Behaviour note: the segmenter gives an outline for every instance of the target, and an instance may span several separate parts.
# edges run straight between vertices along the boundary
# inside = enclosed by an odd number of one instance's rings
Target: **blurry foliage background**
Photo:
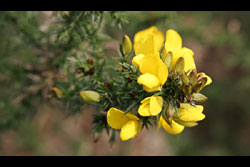
[[[72,15],[71,19],[67,18],[67,13],[53,12],[0,12],[0,19],[0,155],[250,155],[250,105],[249,101],[250,85],[250,38],[249,23],[250,12],[221,12],[211,11],[152,12],[124,12],[86,12],[82,15],[76,12]],[[63,102],[59,102],[52,94],[51,89],[55,85],[55,81],[60,78],[60,64],[64,63],[70,55],[77,54],[76,49],[91,55],[101,53],[104,57],[116,56],[119,49],[119,44],[124,34],[128,34],[132,40],[135,33],[152,25],[156,26],[163,32],[170,28],[177,30],[183,38],[183,45],[192,49],[195,54],[195,59],[198,71],[203,71],[213,78],[213,83],[202,91],[209,99],[205,106],[204,112],[207,118],[200,122],[198,127],[186,128],[182,134],[175,136],[168,134],[162,129],[158,132],[154,127],[148,130],[144,129],[139,137],[122,143],[116,133],[116,142],[111,149],[108,142],[109,138],[106,133],[102,134],[98,142],[94,142],[94,138],[91,132],[91,125],[94,108],[83,105],[81,109],[77,108],[76,111],[84,111],[68,117]],[[86,17],[79,27],[83,27],[86,29],[78,29],[74,27],[80,17]]]

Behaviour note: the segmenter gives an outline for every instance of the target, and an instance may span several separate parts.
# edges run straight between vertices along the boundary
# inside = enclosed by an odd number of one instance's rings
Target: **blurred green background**
[[[104,23],[99,31],[112,39],[106,41],[104,46],[114,53],[118,52],[120,42],[124,34],[128,34],[132,40],[136,32],[154,25],[165,33],[167,29],[172,28],[179,32],[183,39],[183,45],[193,50],[198,72],[204,72],[213,78],[213,83],[202,91],[209,99],[205,106],[204,112],[206,116],[205,120],[201,121],[197,127],[187,128],[180,135],[174,136],[167,133],[162,129],[158,131],[154,128],[144,129],[138,138],[121,143],[118,133],[116,136],[116,143],[110,149],[107,134],[103,133],[98,142],[95,142],[91,130],[93,108],[82,107],[83,112],[67,118],[63,104],[54,98],[50,98],[50,89],[57,77],[56,63],[53,63],[53,54],[48,51],[53,50],[53,45],[41,37],[46,37],[48,27],[53,26],[57,21],[53,12],[0,12],[0,155],[250,155],[250,105],[249,101],[250,85],[250,34],[249,23],[250,12],[202,11],[182,11],[178,12],[172,11],[149,11],[120,12],[126,17],[128,23],[122,25],[122,29],[110,24],[110,17],[104,17]]]

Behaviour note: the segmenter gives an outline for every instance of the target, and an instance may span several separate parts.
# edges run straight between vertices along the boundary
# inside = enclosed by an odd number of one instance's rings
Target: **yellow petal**
[[[141,104],[138,110],[138,113],[142,116],[146,117],[151,115],[150,110],[150,105],[148,101],[147,103],[145,103]]]
[[[161,61],[163,60],[159,60],[158,71],[157,72],[157,76],[162,86],[163,84],[164,86],[165,81],[166,82],[168,75],[168,69],[166,65]]]
[[[196,122],[190,122],[182,121],[178,119],[176,119],[175,122],[186,127],[193,127],[198,125],[198,123]]]
[[[142,104],[140,106],[138,110],[138,113],[142,116],[154,116],[158,115],[161,111],[162,110],[163,100],[161,96],[150,96],[152,97],[148,97],[141,101]]]
[[[145,35],[142,39],[137,42],[134,43],[134,45],[135,55],[142,54],[155,54],[157,52],[156,43],[155,36],[151,34],[146,34],[148,35]]]
[[[161,86],[159,85],[155,87],[151,88],[146,87],[148,86],[143,85],[143,89],[147,92],[153,92],[160,91],[161,90]]]
[[[152,97],[146,97],[148,98],[144,98],[140,103],[149,103],[151,98]]]
[[[195,62],[193,57],[194,53],[191,49],[184,47],[182,48],[175,53],[173,55],[173,62],[172,67],[174,67],[179,57],[183,57],[185,62],[184,71],[186,72],[191,69],[192,71],[192,69],[196,69],[196,67]]]
[[[147,73],[140,75],[137,81],[138,83],[143,85],[150,89],[153,88],[154,88],[160,85],[160,83],[157,77],[154,75]]]
[[[118,109],[114,108],[110,108],[107,113],[107,122],[110,127],[114,129],[121,129],[124,124],[129,121],[129,118],[124,115],[124,112]]]
[[[132,138],[135,138],[139,134],[141,130],[139,121],[133,120],[131,120],[127,122],[122,126],[120,134],[121,141],[122,140],[124,141]]]
[[[182,39],[180,35],[174,30],[172,29],[168,29],[170,30],[166,31],[166,36],[165,49],[167,54],[170,50],[173,54],[174,53],[180,49],[182,48]]]
[[[160,31],[157,29],[154,33],[156,37],[156,45],[157,51],[161,51],[160,50],[162,47],[164,43],[164,34]]]
[[[156,44],[155,42],[156,48],[157,52],[158,51],[162,48],[164,41],[164,34],[160,31],[156,28],[158,27],[152,26],[148,28],[143,30],[136,33],[134,37],[134,46],[136,46],[138,42],[144,39],[146,35],[151,34],[155,36]]]
[[[145,73],[149,73],[157,76],[158,68],[160,61],[160,59],[159,54],[152,54],[148,55],[144,55],[144,56],[141,62],[139,67],[139,71],[143,74]]]
[[[174,135],[179,134],[184,130],[184,126],[178,124],[174,121],[172,121],[172,129],[170,126],[162,117],[161,115],[160,120],[161,126],[169,133]]]
[[[133,114],[129,113],[128,113],[124,115],[124,112],[118,109],[112,107],[112,108],[109,109],[107,113],[107,122],[110,127],[114,129],[121,129],[121,128],[127,121],[132,120],[139,120],[139,118]]]
[[[188,103],[181,103],[180,108],[178,108],[178,110],[180,115],[179,118],[176,113],[174,116],[175,118],[178,117],[178,119],[182,121],[193,122],[195,122],[203,120],[205,117],[206,116],[202,113],[203,109],[203,106],[201,105],[196,105],[196,107],[192,106]]]
[[[163,103],[163,100],[161,96],[152,96],[150,100],[150,113],[152,116],[156,116],[157,115],[161,112]]]
[[[143,54],[139,54],[135,56],[134,56],[132,60],[132,64],[136,66],[137,67],[139,67],[140,63],[141,64],[144,57],[144,55]]]

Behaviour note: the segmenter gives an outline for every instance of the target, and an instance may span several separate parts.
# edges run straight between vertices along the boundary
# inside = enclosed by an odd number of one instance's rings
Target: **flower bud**
[[[58,88],[55,87],[51,89],[55,92],[55,93],[58,98],[62,98],[63,96],[63,92]]]
[[[162,115],[165,121],[170,125],[172,124],[173,117],[174,117],[175,110],[172,100],[167,106],[163,112],[162,111]]]
[[[189,77],[191,85],[195,85],[196,84],[198,79],[197,76],[197,71],[194,69],[190,72]]]
[[[85,91],[80,92],[80,95],[84,101],[91,103],[95,103],[100,101],[100,97],[99,93],[95,92],[96,91],[87,90]]]
[[[181,78],[183,83],[185,84],[183,85],[189,85],[189,79],[186,73],[183,71]]]
[[[132,50],[132,44],[130,38],[126,35],[123,36],[122,45],[122,49],[124,53],[125,54],[129,54]]]
[[[164,62],[168,69],[168,71],[171,71],[172,67],[173,56],[172,52],[168,52],[164,60]]]
[[[207,97],[200,93],[196,93],[192,94],[192,100],[195,102],[199,103],[203,103],[207,101],[209,99]]]
[[[184,69],[185,61],[184,63],[184,59],[185,58],[182,57],[178,58],[176,62],[175,69],[176,73],[180,75],[183,73]]]

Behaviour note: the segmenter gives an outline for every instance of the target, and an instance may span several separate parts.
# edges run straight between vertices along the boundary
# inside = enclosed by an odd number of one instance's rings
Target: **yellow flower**
[[[162,47],[164,43],[164,34],[160,31],[154,26],[152,26],[148,28],[143,30],[136,33],[134,37],[134,47],[135,53],[136,55],[141,54],[154,54],[158,52]]]
[[[196,107],[192,106],[188,103],[181,103],[180,106],[180,108],[178,108],[179,114],[175,113],[174,116],[171,126],[164,120],[162,116],[161,116],[158,124],[158,128],[160,128],[162,126],[165,130],[171,134],[177,134],[181,133],[184,129],[184,127],[192,127],[198,125],[197,121],[200,121],[204,119],[205,117],[206,116],[202,113],[203,109],[203,106],[199,105],[196,105]]]
[[[96,91],[87,90],[85,91],[80,92],[80,95],[84,101],[91,103],[95,103],[100,101],[100,97],[99,93],[95,92]]]
[[[173,54],[172,69],[174,68],[176,62],[179,57],[183,57],[185,62],[185,64],[184,71],[193,70],[191,69],[196,69],[196,67],[193,56],[194,56],[194,52],[190,49],[185,47],[182,47],[182,39],[180,35],[174,30],[172,29],[170,29],[166,31],[166,37],[164,55],[166,56],[167,53],[170,52]],[[165,58],[164,56],[163,59]]]
[[[141,75],[140,75],[137,81],[138,83],[142,85],[145,91],[150,92],[159,91],[166,81],[168,76],[168,70],[166,66],[160,58],[159,53],[154,54],[145,56],[144,56],[139,64],[139,71],[143,74]]]
[[[124,112],[118,109],[112,107],[112,108],[109,109],[107,113],[107,122],[110,127],[114,129],[121,129],[120,134],[120,136],[121,140],[125,141],[126,140],[137,137],[141,131],[142,127],[142,123],[136,115],[130,113],[124,114]]]
[[[138,113],[142,116],[155,116],[159,114],[161,112],[163,103],[163,98],[160,96],[150,96],[152,97],[148,97],[141,101],[142,104],[140,106],[138,110]]]

